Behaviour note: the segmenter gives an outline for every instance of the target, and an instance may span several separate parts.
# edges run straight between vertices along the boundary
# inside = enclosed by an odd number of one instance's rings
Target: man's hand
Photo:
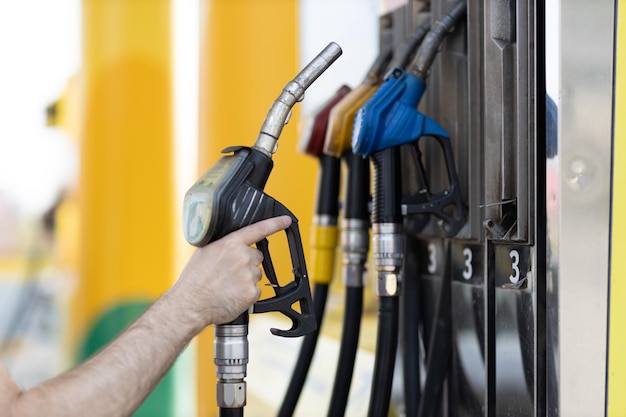
[[[260,294],[257,284],[262,275],[259,265],[262,261],[262,253],[250,246],[266,237],[288,227],[291,223],[290,217],[283,216],[259,222],[234,232],[196,251],[181,274],[177,283],[113,341],[86,362],[60,376],[22,392],[0,364],[0,415],[21,416],[48,416],[52,417],[87,416],[102,417],[115,415],[124,416],[132,414],[166,373],[180,353],[195,335],[208,325],[225,323],[233,320],[257,300]]]
[[[247,309],[260,297],[260,289],[257,284],[263,275],[259,266],[263,260],[262,252],[250,246],[292,224],[289,216],[280,216],[255,223],[231,233],[216,241],[196,250],[181,274],[179,280],[169,291],[184,300],[180,308],[189,309],[189,313],[194,315],[194,320],[201,324],[202,328],[211,324],[220,324],[230,322]]]

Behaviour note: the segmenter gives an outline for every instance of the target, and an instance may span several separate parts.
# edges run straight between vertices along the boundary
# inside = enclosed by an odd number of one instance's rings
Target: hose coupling
[[[402,230],[402,224],[394,223],[373,223],[373,234],[372,242],[373,248],[373,255],[377,274],[376,293],[379,296],[399,296],[401,288],[401,272],[403,264],[405,239]]]
[[[217,387],[216,398],[218,407],[223,408],[240,408],[246,405],[246,381],[225,381],[219,380],[217,383]]]
[[[362,287],[364,284],[365,265],[369,248],[369,222],[361,219],[344,219],[341,235],[341,239],[343,256],[343,284],[347,287]]]
[[[248,352],[248,324],[243,325],[215,325],[214,352],[214,362],[216,366],[216,374],[218,378],[216,395],[218,406],[224,408],[237,408],[245,406],[246,402],[246,384],[244,380],[247,373],[247,364],[249,359]]]
[[[374,223],[372,229],[373,233],[372,242],[372,248],[376,269],[378,271],[393,271],[402,267],[405,241],[403,233],[403,226],[399,223]]]

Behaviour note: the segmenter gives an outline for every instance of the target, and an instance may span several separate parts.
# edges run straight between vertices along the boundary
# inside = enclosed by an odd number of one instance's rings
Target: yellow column
[[[239,0],[209,0],[202,14],[200,69],[200,135],[199,176],[218,159],[223,148],[233,145],[252,146],[271,105],[285,86],[301,69],[298,59],[298,2],[290,0],[247,1]],[[316,161],[297,152],[299,109],[296,105],[291,119],[279,139],[278,150],[274,156],[274,167],[265,191],[287,206],[298,218],[306,255],[314,203],[312,198],[317,172]],[[212,350],[213,330],[209,329],[201,335],[198,345],[199,404],[198,409],[200,417],[215,415],[215,373]],[[284,247],[270,247],[271,254],[278,273],[291,273],[291,263],[286,243]]]
[[[80,195],[82,212],[80,280],[74,317],[79,341],[78,356],[82,360],[107,342],[171,285],[175,278],[175,241],[173,233],[179,227],[174,221],[174,187],[173,168],[170,21],[170,0],[83,0],[83,69],[85,100],[83,130],[81,145]],[[135,415],[170,415],[173,389],[169,375]]]
[[[626,7],[617,7],[618,16],[616,38],[615,94],[613,152],[612,227],[609,336],[608,389],[607,413],[608,417],[626,416],[626,358],[624,354],[626,350],[626,260],[623,256],[626,252],[626,123],[624,116],[626,112]],[[624,2],[615,6],[626,6]]]

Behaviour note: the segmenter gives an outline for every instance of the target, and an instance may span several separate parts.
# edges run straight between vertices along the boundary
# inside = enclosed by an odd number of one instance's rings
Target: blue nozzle
[[[412,142],[417,140],[422,136],[432,136],[449,137],[448,133],[433,120],[417,111],[417,107],[423,95],[426,86],[419,78],[399,68],[395,68],[386,76],[385,81],[377,91],[357,112],[354,123],[352,141],[352,151],[365,157],[382,150]]]

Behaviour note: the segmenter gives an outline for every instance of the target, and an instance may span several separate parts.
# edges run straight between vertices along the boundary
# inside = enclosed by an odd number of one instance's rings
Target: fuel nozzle
[[[371,155],[382,150],[411,143],[412,159],[421,178],[420,189],[404,200],[402,208],[403,214],[432,214],[440,219],[440,225],[447,235],[454,235],[459,231],[465,222],[466,211],[461,197],[458,177],[448,133],[436,122],[418,111],[417,108],[426,88],[425,79],[432,63],[446,35],[465,13],[466,5],[464,0],[457,3],[448,14],[438,21],[426,36],[408,70],[398,67],[391,70],[378,90],[356,113],[352,141],[354,151],[364,156]],[[421,158],[418,142],[423,137],[433,137],[441,147],[446,168],[448,188],[438,193],[431,193]]]
[[[255,244],[263,254],[262,267],[275,295],[258,301],[232,322],[215,326],[214,359],[217,369],[217,399],[219,407],[225,409],[241,409],[246,403],[245,377],[247,372],[248,354],[248,327],[249,313],[279,312],[291,320],[292,324],[290,329],[270,329],[272,334],[285,337],[299,337],[313,332],[317,326],[312,309],[312,300],[297,219],[285,206],[264,192],[265,185],[273,167],[272,155],[276,149],[277,141],[295,103],[302,100],[306,89],[341,55],[341,48],[332,42],[300,72],[293,80],[288,83],[270,108],[253,147],[237,146],[229,147],[223,151],[224,155],[187,191],[183,204],[183,230],[186,240],[192,245],[203,246],[247,225],[272,217],[287,215],[292,218],[292,223],[285,231],[291,258],[294,280],[280,286],[271,258],[268,240],[264,239]]]

